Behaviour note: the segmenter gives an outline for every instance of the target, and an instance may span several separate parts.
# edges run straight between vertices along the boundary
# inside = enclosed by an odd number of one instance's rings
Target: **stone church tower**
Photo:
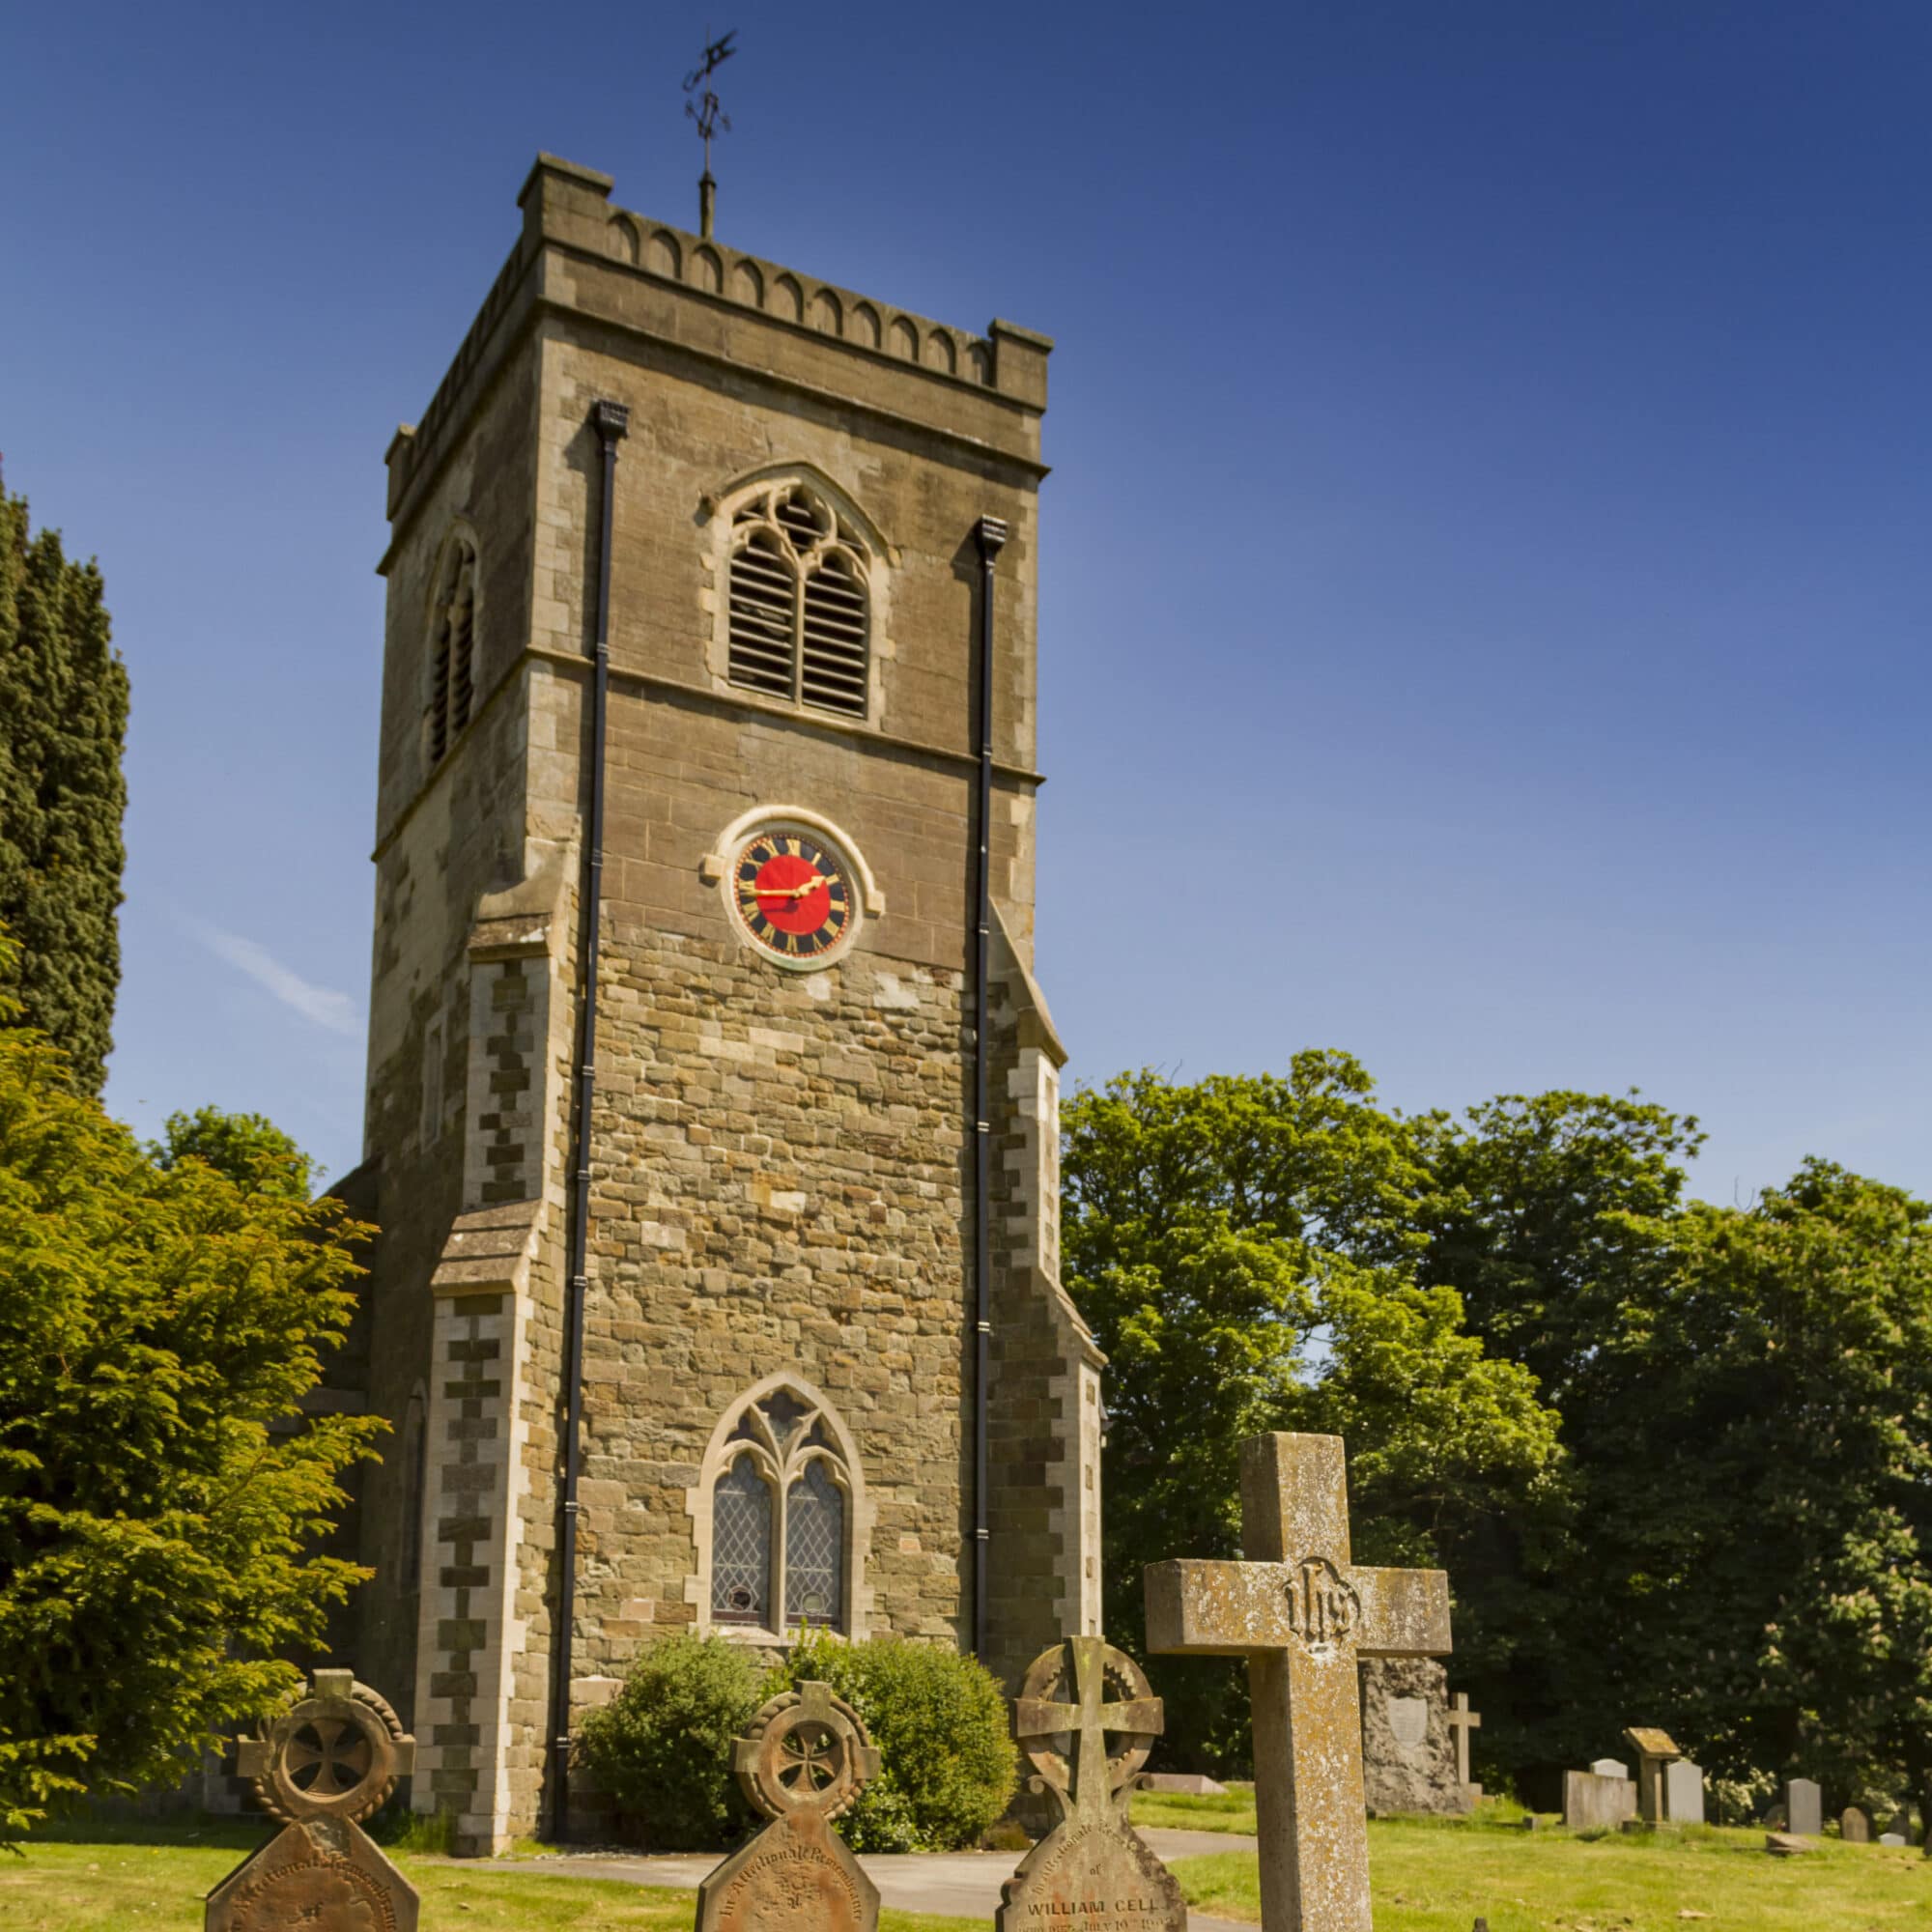
[[[419,1738],[415,1804],[456,1813],[461,1846],[481,1852],[585,1807],[559,1742],[653,1639],[690,1629],[770,1649],[803,1622],[971,1648],[1007,1679],[1059,1634],[1098,1630],[1099,1354],[1057,1281],[1057,1036],[1032,974],[1037,497],[1048,341],[1002,322],[976,337],[613,208],[605,176],[545,156],[523,187],[521,234],[421,421],[392,442],[365,1162],[346,1191],[381,1227],[359,1324],[360,1400],[396,1424],[384,1464],[366,1472],[352,1535],[377,1575],[355,1601],[343,1659],[396,1699]]]

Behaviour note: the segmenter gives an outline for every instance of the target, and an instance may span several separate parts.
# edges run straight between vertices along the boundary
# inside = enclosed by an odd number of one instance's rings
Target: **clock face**
[[[843,854],[823,837],[804,829],[780,825],[761,830],[741,843],[732,862],[726,890],[742,929],[758,950],[782,966],[801,969],[828,963],[856,929],[857,901],[853,867]]]

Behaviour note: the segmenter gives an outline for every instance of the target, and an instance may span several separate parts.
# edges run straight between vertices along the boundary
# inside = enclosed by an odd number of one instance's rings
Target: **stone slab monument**
[[[1563,1825],[1570,1831],[1613,1830],[1636,1815],[1636,1787],[1618,1768],[1615,1776],[1605,1775],[1595,1770],[1564,1774],[1563,1805]]]
[[[1187,1932],[1187,1907],[1179,1886],[1128,1822],[1128,1807],[1141,1767],[1164,1725],[1163,1709],[1136,1662],[1096,1635],[1076,1635],[1041,1653],[1029,1669],[1014,1709],[1014,1735],[1036,1769],[1032,1789],[1053,1797],[1059,1811],[1059,1822],[1035,1845],[1004,1888],[996,1918],[997,1932],[1019,1932],[1067,1921],[1094,1932]]]
[[[1666,1814],[1670,1822],[1683,1825],[1703,1825],[1706,1821],[1705,1781],[1702,1769],[1687,1758],[1680,1758],[1665,1767],[1663,1777]]]
[[[1140,1780],[1140,1789],[1149,1792],[1186,1796],[1226,1796],[1228,1787],[1206,1774],[1190,1773],[1145,1774]]]
[[[1840,1817],[1840,1838],[1847,1843],[1866,1844],[1872,1841],[1872,1823],[1867,1813],[1859,1806],[1846,1807]]]
[[[1370,1815],[1411,1814],[1461,1815],[1471,1809],[1473,1801],[1465,1795],[1466,1778],[1451,1721],[1443,1665],[1429,1658],[1369,1660],[1361,1665],[1363,1756],[1365,1799]]]
[[[1793,1835],[1816,1837],[1822,1834],[1822,1794],[1820,1785],[1807,1778],[1793,1778],[1783,1786],[1783,1804],[1786,1831]]]
[[[1351,1562],[1344,1443],[1338,1436],[1278,1434],[1245,1438],[1240,1460],[1243,1561],[1178,1560],[1149,1566],[1144,1578],[1149,1648],[1155,1653],[1246,1657],[1252,1691],[1263,1932],[1372,1932],[1357,1664],[1360,1658],[1445,1656],[1452,1649],[1448,1583],[1443,1572],[1358,1567]]]
[[[1637,1815],[1645,1822],[1655,1824],[1666,1821],[1669,1816],[1663,1779],[1664,1768],[1683,1757],[1683,1753],[1666,1732],[1657,1728],[1632,1727],[1623,1731],[1624,1739],[1638,1754]]]
[[[252,1781],[257,1802],[284,1828],[219,1883],[206,1897],[205,1932],[279,1932],[298,1925],[304,1932],[416,1932],[418,1895],[357,1824],[386,1801],[398,1778],[413,1770],[414,1744],[387,1703],[345,1669],[319,1670],[293,1707],[268,1726],[264,1738],[239,1741],[237,1774]]]
[[[879,1769],[879,1755],[859,1714],[822,1683],[809,1681],[769,1700],[758,1712],[749,1735],[733,1742],[733,1769],[743,1793],[768,1824],[706,1876],[698,1890],[696,1932],[875,1932],[880,1902],[876,1887],[831,1828]]]

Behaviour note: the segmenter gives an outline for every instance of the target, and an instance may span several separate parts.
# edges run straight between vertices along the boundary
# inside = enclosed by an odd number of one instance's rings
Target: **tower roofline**
[[[610,204],[612,178],[561,157],[540,153],[519,192],[524,229],[418,424],[400,426],[388,448],[388,517],[400,521],[414,491],[445,455],[448,431],[538,305],[570,310],[705,354],[718,329],[695,318],[705,311],[730,310],[773,331],[765,371],[776,379],[889,413],[1031,466],[1037,472],[1038,417],[1044,412],[1050,337],[998,318],[979,336]],[[881,399],[880,364],[897,377],[896,397]],[[839,355],[864,364],[840,380]]]

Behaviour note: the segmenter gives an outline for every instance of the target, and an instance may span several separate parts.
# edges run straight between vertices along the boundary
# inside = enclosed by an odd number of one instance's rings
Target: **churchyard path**
[[[1013,1872],[1020,1855],[1010,1852],[963,1852],[948,1854],[878,1854],[862,1856],[859,1861],[877,1885],[884,1907],[923,1914],[989,1919],[999,1903],[1001,1887]],[[639,1856],[621,1854],[571,1853],[491,1861],[491,1871],[611,1880],[645,1886],[696,1889],[720,1860],[713,1854]],[[1243,1834],[1148,1828],[1140,1834],[1164,1861],[1200,1854],[1255,1851],[1259,1841]],[[1189,1932],[1256,1932],[1253,1926],[1189,1913]]]

